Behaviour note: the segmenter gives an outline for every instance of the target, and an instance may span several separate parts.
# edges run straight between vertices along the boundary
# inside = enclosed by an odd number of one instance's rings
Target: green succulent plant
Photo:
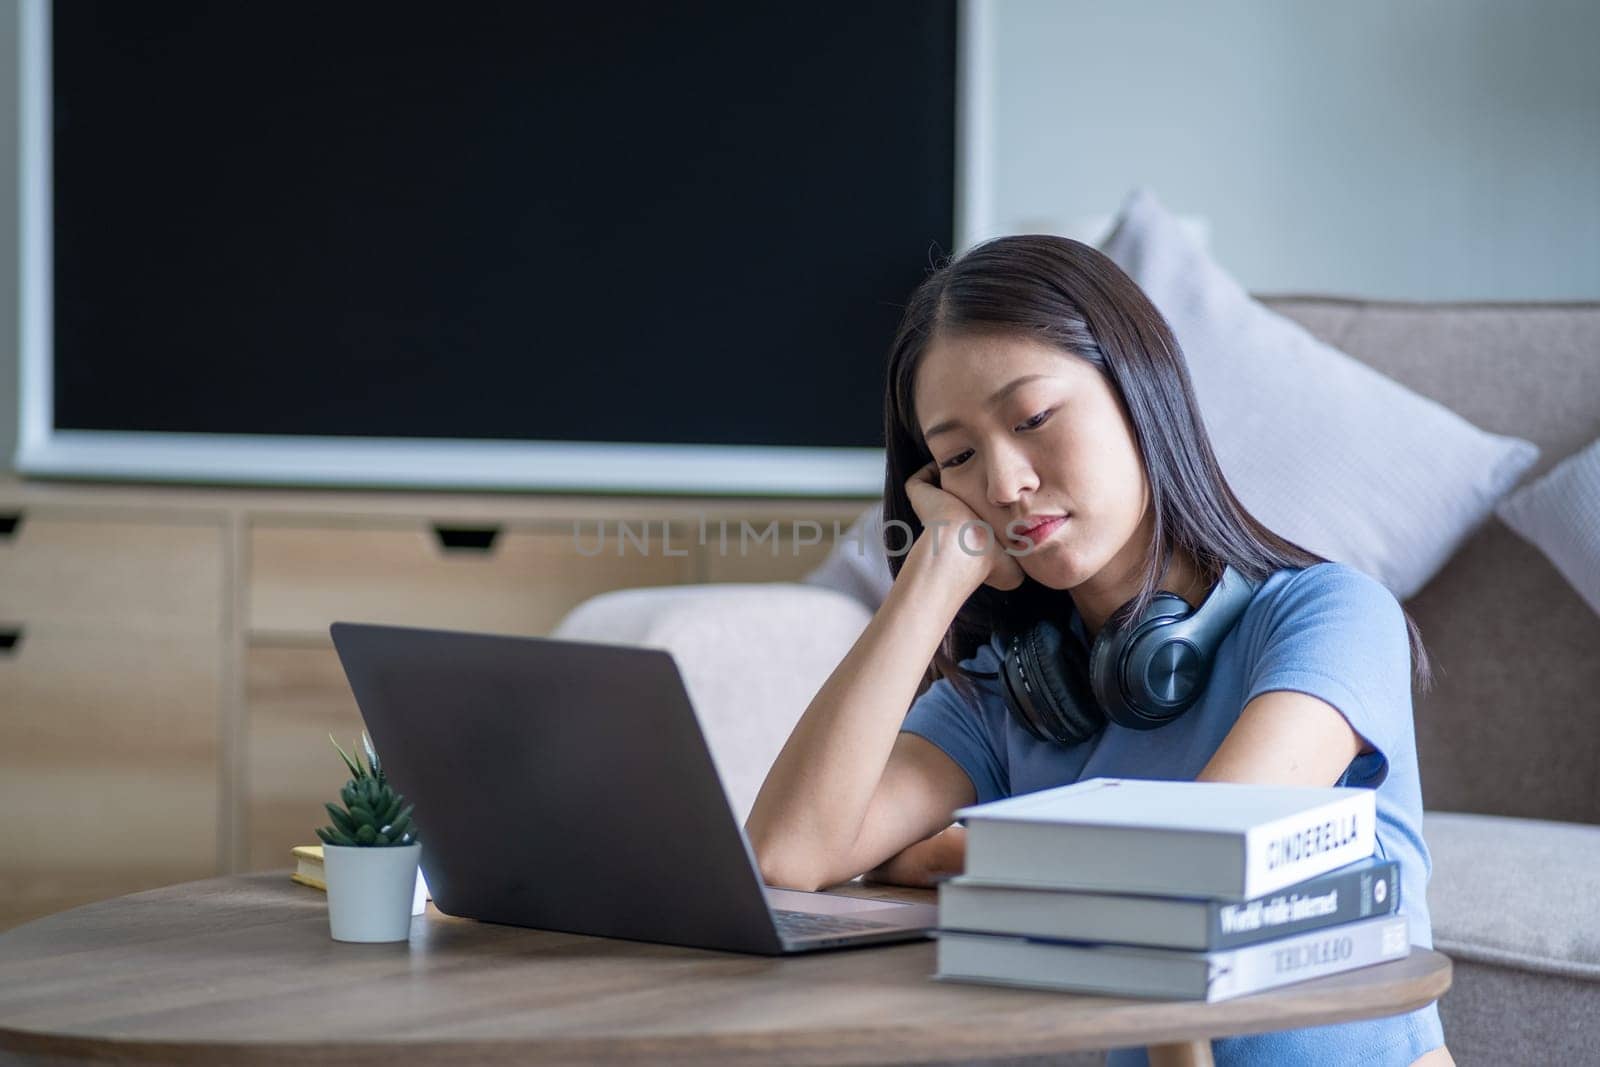
[[[325,805],[333,824],[316,830],[318,836],[327,845],[351,847],[382,847],[410,845],[418,839],[411,820],[412,806],[388,784],[381,763],[369,738],[364,732],[361,739],[367,761],[363,767],[360,751],[354,759],[343,750],[330,733],[329,738],[353,776],[340,791],[343,809],[329,802]]]

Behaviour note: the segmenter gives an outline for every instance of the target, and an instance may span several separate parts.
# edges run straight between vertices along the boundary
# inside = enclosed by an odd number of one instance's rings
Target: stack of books
[[[1367,789],[1286,787],[1100,778],[959,810],[967,825],[966,872],[939,885],[938,978],[1122,996],[1217,1001],[1404,957],[1411,951],[1406,917],[1399,914],[1398,864],[1375,857],[1375,794]]]

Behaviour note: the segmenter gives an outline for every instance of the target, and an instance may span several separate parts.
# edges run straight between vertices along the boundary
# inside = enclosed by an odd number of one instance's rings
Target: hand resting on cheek
[[[940,486],[936,462],[930,462],[910,477],[905,484],[908,499],[925,531],[923,536],[935,539],[935,554],[956,556],[974,569],[977,580],[974,584],[985,584],[1000,590],[1014,590],[1023,583],[1024,573],[1016,557],[1007,551],[997,534],[962,500]]]

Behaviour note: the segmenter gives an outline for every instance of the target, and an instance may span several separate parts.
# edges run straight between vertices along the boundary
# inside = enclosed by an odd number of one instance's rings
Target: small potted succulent
[[[367,762],[363,767],[359,751],[353,759],[329,736],[353,776],[339,792],[343,807],[325,803],[332,824],[316,831],[322,842],[331,934],[334,940],[356,942],[405,941],[409,936],[421,849],[411,818],[412,806],[390,786],[370,740],[364,732],[361,739]]]

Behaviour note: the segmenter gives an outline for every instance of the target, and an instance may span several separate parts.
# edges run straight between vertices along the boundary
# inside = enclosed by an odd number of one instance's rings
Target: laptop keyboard
[[[893,928],[894,924],[835,915],[775,909],[772,912],[780,935],[793,938],[802,938],[819,935],[834,934],[844,934],[881,929]]]

